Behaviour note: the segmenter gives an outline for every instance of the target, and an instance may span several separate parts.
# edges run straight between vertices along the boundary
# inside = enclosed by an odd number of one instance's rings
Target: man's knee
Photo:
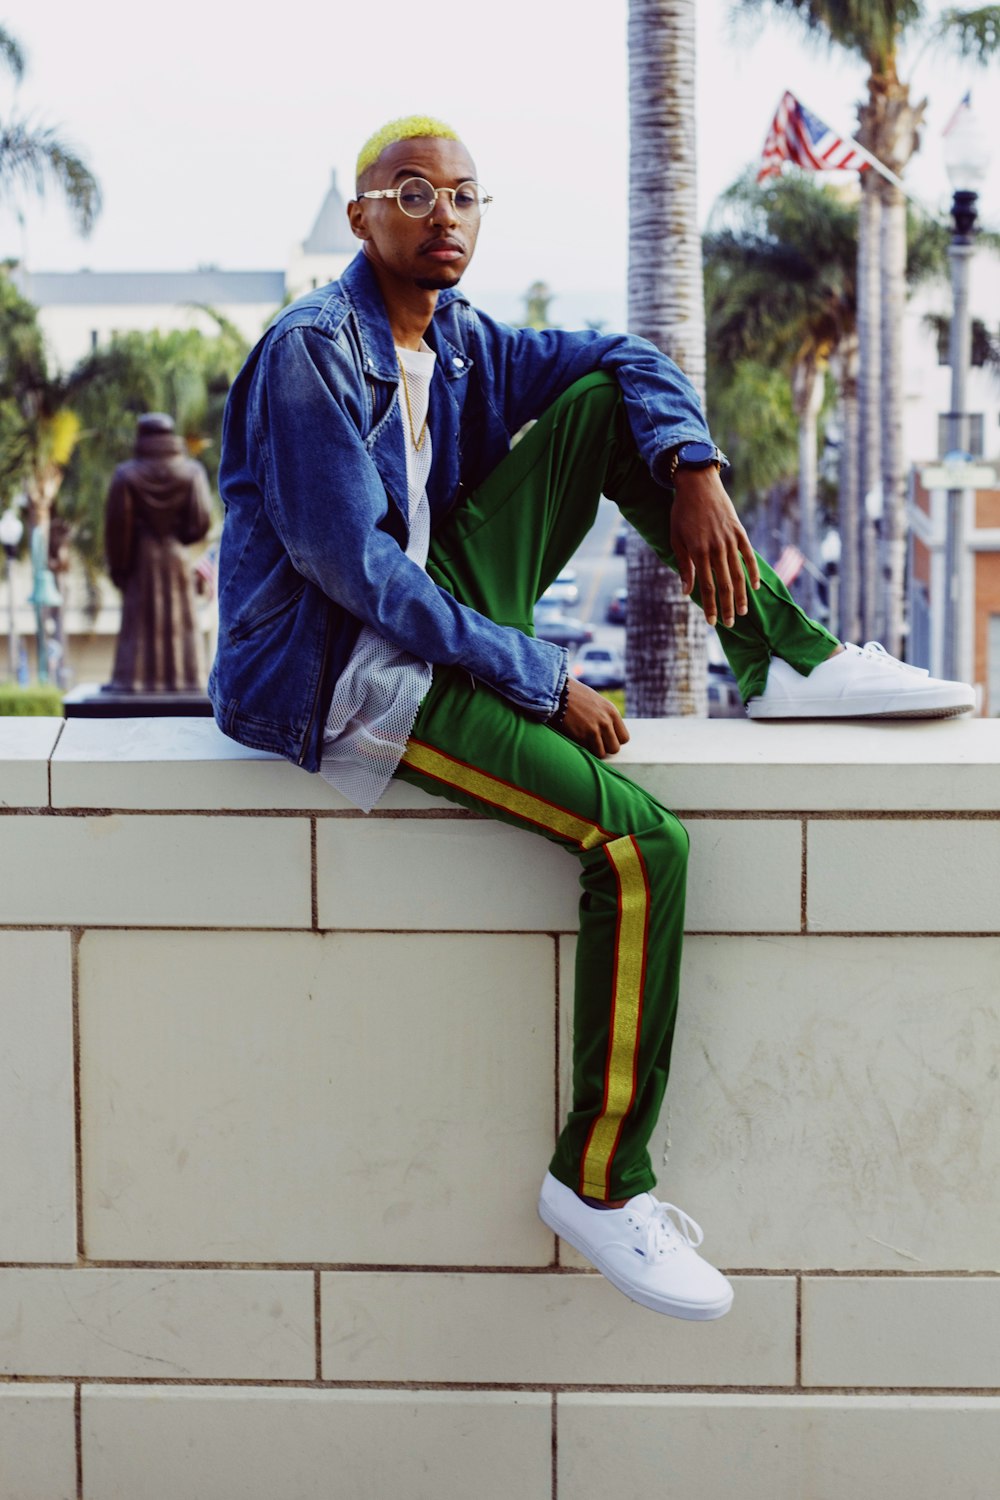
[[[642,829],[635,834],[647,864],[656,864],[659,868],[682,872],[686,870],[689,855],[690,839],[686,829],[674,814],[655,803],[650,803]]]

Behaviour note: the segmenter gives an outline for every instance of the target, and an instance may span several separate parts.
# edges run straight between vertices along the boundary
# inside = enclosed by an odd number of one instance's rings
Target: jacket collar
[[[380,288],[367,256],[361,250],[345,269],[340,278],[340,286],[356,315],[366,374],[396,384],[399,378],[397,358],[393,338]],[[467,300],[456,288],[439,293],[434,319],[454,300]],[[462,352],[454,348],[458,361],[447,365],[446,372],[454,378],[465,374],[465,363],[462,359]],[[427,334],[427,343],[441,353],[433,324]],[[454,347],[449,340],[444,340],[450,351]]]

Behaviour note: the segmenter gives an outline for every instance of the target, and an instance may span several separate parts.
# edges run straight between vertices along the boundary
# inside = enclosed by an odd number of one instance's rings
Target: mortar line
[[[808,820],[803,818],[801,824],[801,860],[800,883],[800,930],[804,935],[808,930]]]
[[[82,1382],[78,1380],[74,1386],[74,1430],[75,1464],[76,1500],[84,1500],[83,1481],[82,1422]]]
[[[82,1391],[82,1386],[193,1389],[218,1389],[332,1391],[348,1390],[462,1392],[521,1392],[551,1396],[566,1394],[684,1394],[761,1396],[770,1395],[795,1396],[805,1401],[834,1395],[855,1396],[861,1401],[872,1396],[944,1397],[965,1396],[989,1399],[1000,1398],[1000,1386],[966,1385],[813,1385],[797,1390],[790,1384],[738,1384],[679,1382],[675,1384],[644,1382],[515,1382],[484,1379],[479,1381],[383,1380],[346,1379],[317,1382],[311,1378],[288,1379],[90,1375],[83,1376],[30,1374],[0,1376],[0,1387],[23,1389],[28,1380],[33,1385],[66,1385],[69,1381]]]
[[[321,1307],[321,1272],[317,1269],[314,1274],[314,1320],[316,1371],[316,1380],[321,1382],[323,1378],[322,1371]]]
[[[552,1500],[558,1500],[558,1419],[557,1396],[556,1391],[553,1387],[551,1395],[551,1492]]]
[[[560,1122],[559,1096],[560,1090],[560,1036],[561,1014],[561,970],[560,937],[559,933],[553,933],[554,955],[555,1002],[554,1072],[553,1149],[558,1138]],[[553,1234],[553,1258],[555,1266],[559,1266],[561,1262],[561,1250],[559,1237]]]
[[[66,721],[64,718],[61,723],[54,742],[48,755],[46,766],[47,776],[48,808],[51,812],[52,806],[52,760],[59,743],[66,727]]]
[[[76,1258],[79,1265],[85,1259],[82,1146],[82,1087],[80,1045],[79,952],[82,930],[77,928],[70,931],[71,958],[71,1011],[74,1132],[74,1175],[75,1197]]]
[[[803,1278],[800,1272],[796,1277],[796,1313],[795,1336],[795,1386],[797,1390],[802,1390],[802,1313]]]
[[[308,817],[366,822],[388,820],[468,820],[487,823],[494,820],[463,808],[420,808],[376,809],[368,815],[353,809],[326,809],[309,806],[268,808],[252,805],[242,807],[194,806],[158,807],[81,805],[70,806],[29,805],[0,807],[0,817],[45,816],[74,818],[87,817],[170,817],[287,819]],[[741,821],[795,821],[804,817],[829,821],[997,821],[1000,817],[1000,808],[847,808],[701,808],[678,808],[675,815],[683,821],[704,820]]]
[[[319,930],[318,911],[318,898],[317,821],[315,817],[310,820],[310,850],[311,872],[311,925],[314,932]]]
[[[591,1268],[555,1265],[551,1262],[539,1265],[468,1265],[425,1263],[409,1264],[369,1262],[258,1262],[103,1259],[87,1257],[84,1265],[68,1261],[0,1261],[0,1271],[145,1271],[166,1272],[207,1271],[224,1273],[269,1272],[284,1274],[320,1273],[344,1275],[371,1274],[461,1276],[539,1276],[557,1273],[562,1276],[599,1276],[599,1272]],[[925,1270],[882,1268],[808,1268],[804,1270],[773,1267],[719,1267],[725,1275],[739,1279],[788,1279],[797,1275],[834,1280],[881,1279],[917,1282],[931,1279],[966,1280],[999,1280],[1000,1272],[996,1268],[962,1269],[929,1267]]]
[[[72,927],[105,933],[142,934],[172,933],[215,934],[241,936],[249,934],[313,936],[313,928],[308,925],[258,926],[238,924],[126,924],[64,918],[46,923],[26,923],[0,922],[0,932],[63,932]],[[869,939],[873,938],[993,940],[1000,936],[1000,928],[967,930],[947,929],[929,931],[925,928],[901,929],[863,929],[831,928],[804,932],[798,927],[752,929],[685,929],[685,937],[744,938],[807,937],[812,940],[834,938]],[[325,931],[335,931],[338,935],[367,937],[434,938],[461,936],[540,938],[551,936],[553,932],[532,928],[459,928],[401,927],[387,928],[339,926]],[[567,929],[561,935],[575,938],[578,929]]]

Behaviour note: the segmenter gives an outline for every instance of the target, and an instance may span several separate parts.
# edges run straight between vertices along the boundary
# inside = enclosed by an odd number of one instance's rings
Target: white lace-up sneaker
[[[537,1208],[542,1221],[574,1247],[622,1293],[649,1309],[686,1320],[706,1320],[721,1317],[732,1307],[733,1289],[725,1277],[695,1252],[704,1237],[698,1224],[674,1205],[660,1202],[649,1193],[639,1194],[618,1210],[589,1207],[578,1195],[547,1172]]]
[[[971,711],[975,706],[975,693],[971,685],[931,677],[925,669],[910,666],[889,655],[878,642],[869,642],[863,647],[847,643],[844,650],[816,666],[808,676],[803,676],[778,656],[771,659],[765,691],[747,702],[747,714],[755,719],[858,717],[950,717]]]

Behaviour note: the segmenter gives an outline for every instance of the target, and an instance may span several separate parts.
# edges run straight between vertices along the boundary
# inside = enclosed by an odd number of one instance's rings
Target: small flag
[[[965,115],[971,112],[971,89],[965,93],[942,132],[942,137],[948,136],[956,127]]]
[[[779,105],[763,148],[762,165],[757,175],[758,182],[769,176],[780,174],[783,162],[787,161],[809,170],[866,170],[870,164],[867,155],[853,140],[841,138],[800,103],[791,92],[785,92]]]
[[[792,585],[799,575],[805,563],[805,558],[800,549],[789,543],[783,549],[774,565],[774,571],[784,584],[788,587]]]
[[[217,563],[219,548],[217,544],[209,548],[199,559],[194,568],[197,592],[205,599],[210,601],[214,598],[217,570]]]

